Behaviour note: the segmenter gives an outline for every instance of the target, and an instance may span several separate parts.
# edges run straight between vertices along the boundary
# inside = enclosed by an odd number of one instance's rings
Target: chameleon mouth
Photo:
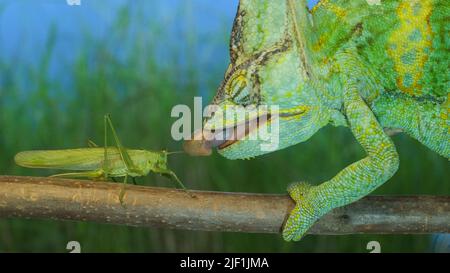
[[[247,120],[236,125],[214,130],[209,130],[205,129],[199,130],[192,135],[191,140],[184,141],[183,148],[186,153],[193,156],[207,156],[211,155],[213,147],[219,150],[222,150],[231,146],[238,142],[260,128],[262,126],[275,119],[288,119],[297,117],[303,115],[305,111],[303,108],[302,110],[282,112],[278,112],[275,116],[268,113],[266,113],[255,118]]]
[[[191,140],[185,141],[183,147],[186,153],[195,156],[207,156],[211,154],[214,147],[220,150],[224,149],[238,142],[271,120],[271,114],[265,114],[263,119],[261,115],[255,118],[244,121],[235,125],[214,130],[203,129],[198,131],[193,134]]]
[[[216,146],[218,150],[224,149],[234,144],[247,136],[251,133],[256,130],[261,126],[265,125],[266,123],[270,121],[271,116],[269,114],[265,116],[267,118],[262,119],[259,117],[244,122],[239,124],[232,127],[229,127],[222,129],[226,131],[226,135],[231,135],[231,138],[220,143]]]

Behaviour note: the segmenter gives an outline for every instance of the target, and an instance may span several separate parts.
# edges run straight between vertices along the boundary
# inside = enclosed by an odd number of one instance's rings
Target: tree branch
[[[127,185],[124,200],[125,207],[117,200],[123,184],[74,180],[33,177],[0,176],[0,217],[40,218],[66,220],[91,221],[133,226],[158,227],[192,230],[279,233],[284,221],[295,203],[286,195],[232,193],[193,191],[195,198],[180,190],[150,187]],[[345,207],[334,210],[318,221],[310,231],[310,234],[342,234],[373,233],[382,234],[450,233],[450,196],[369,196],[359,201]]]

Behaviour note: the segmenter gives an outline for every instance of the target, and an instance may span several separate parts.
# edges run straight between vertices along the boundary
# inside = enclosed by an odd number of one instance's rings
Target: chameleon
[[[324,215],[335,208],[350,204],[369,194],[391,178],[399,168],[399,156],[390,135],[401,132],[406,134],[445,158],[450,159],[449,128],[449,108],[450,2],[441,0],[322,0],[310,10],[307,6],[307,2],[302,0],[240,0],[231,33],[230,46],[230,63],[211,103],[224,112],[227,107],[255,105],[255,109],[264,105],[278,105],[279,141],[278,150],[306,141],[320,129],[327,125],[347,127],[365,152],[365,157],[344,168],[332,178],[317,185],[303,181],[290,184],[287,191],[296,204],[287,217],[282,228],[282,237],[287,241],[297,241],[304,237],[311,226]],[[249,120],[213,114],[204,119],[202,130],[193,134],[201,137],[184,141],[184,150],[192,155],[209,155],[213,149],[228,159],[248,159],[271,152],[260,149],[261,140],[250,138],[272,123],[272,119],[260,126],[248,130],[232,141],[213,138],[217,133],[236,129],[236,125],[245,123]],[[208,139],[200,135],[207,130],[213,137]]]

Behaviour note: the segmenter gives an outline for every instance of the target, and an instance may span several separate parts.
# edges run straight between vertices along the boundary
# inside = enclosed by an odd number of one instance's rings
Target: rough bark
[[[249,232],[272,233],[280,232],[283,222],[295,203],[286,195],[193,191],[194,197],[181,190],[161,188],[127,185],[124,198],[124,205],[120,204],[118,197],[123,185],[119,183],[111,183],[49,178],[30,177],[0,176],[0,217],[30,218],[87,221],[134,226],[169,228],[191,230]],[[310,231],[310,234],[356,234],[360,233],[389,234],[450,233],[450,196],[369,196],[357,202],[334,210],[318,221]]]

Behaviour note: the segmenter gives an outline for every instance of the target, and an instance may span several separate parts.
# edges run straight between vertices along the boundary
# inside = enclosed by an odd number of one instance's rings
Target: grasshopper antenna
[[[179,151],[174,151],[170,152],[166,151],[167,156],[168,155],[175,154],[180,154],[185,153],[185,152],[181,150]]]

